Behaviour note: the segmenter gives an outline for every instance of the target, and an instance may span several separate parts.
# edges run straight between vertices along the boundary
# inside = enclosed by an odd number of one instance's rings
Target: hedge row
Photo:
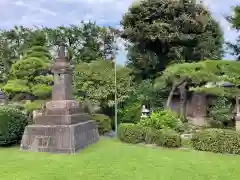
[[[174,131],[169,129],[165,130],[157,130],[150,128],[146,128],[142,126],[134,124],[123,123],[122,125],[121,123],[118,129],[118,136],[121,141],[124,142],[133,144],[142,143],[144,142],[148,144],[155,144],[158,146],[166,147],[171,148],[176,148],[181,147],[181,139],[179,134]]]
[[[141,126],[136,125],[136,124],[127,123],[123,123],[119,125],[118,132],[118,138],[123,142],[128,143],[135,144],[139,143],[144,142],[145,138],[145,134],[146,134],[145,130],[146,129]]]
[[[192,143],[192,147],[197,150],[202,151],[206,151],[218,153],[238,154],[240,154],[240,132],[232,130],[220,129],[206,129],[195,133],[191,141]]]
[[[111,121],[110,117],[107,116],[103,114],[95,114],[91,115],[92,119],[96,121],[98,126],[98,130],[100,135],[104,135],[105,133],[110,132],[112,127],[111,126]]]
[[[17,108],[9,106],[0,106],[0,145],[8,145],[12,144],[17,143],[21,140],[25,127],[26,126],[28,122],[28,118],[26,113]]]
[[[238,131],[222,129],[204,129],[194,133],[191,140],[190,139],[191,147],[196,150],[213,152],[215,153],[240,154],[240,132]],[[159,146],[171,148],[176,148],[181,147],[182,143],[181,139],[179,134],[172,130],[166,129],[158,130],[151,128],[145,128],[139,125],[133,124],[120,124],[118,131],[118,136],[121,141],[134,144],[138,143],[155,144]]]

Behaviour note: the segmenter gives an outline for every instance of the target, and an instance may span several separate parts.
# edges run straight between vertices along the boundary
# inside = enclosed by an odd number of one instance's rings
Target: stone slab
[[[69,125],[78,123],[88,121],[91,119],[90,115],[87,113],[78,113],[80,114],[64,115],[48,115],[36,116],[33,121],[37,125]]]
[[[45,112],[46,115],[65,115],[74,114],[82,112],[85,112],[84,108],[81,106],[80,106],[78,102],[74,100],[58,100],[56,101],[50,101],[46,103],[46,107]]]
[[[91,121],[82,122],[77,124],[71,125],[53,125],[49,126],[43,125],[30,125],[26,127],[22,138],[21,145],[20,149],[29,151],[38,152],[62,153],[67,153],[71,154],[92,144],[97,142],[99,139],[99,135],[96,122],[89,120]]]

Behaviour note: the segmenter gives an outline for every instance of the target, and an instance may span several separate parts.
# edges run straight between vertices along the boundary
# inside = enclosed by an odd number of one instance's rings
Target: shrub
[[[145,118],[140,121],[139,124],[140,125],[144,127],[148,127],[157,129],[158,130],[167,128],[167,129],[171,128],[169,129],[177,130],[181,127],[182,123],[180,119],[176,113],[172,111],[166,110],[163,111],[153,112],[151,116],[149,118]]]
[[[194,149],[202,151],[208,151],[218,153],[219,153],[240,154],[240,132],[234,131],[234,130],[214,129],[207,129],[194,133],[191,142]]]
[[[103,114],[93,114],[92,117],[92,119],[96,121],[98,125],[98,130],[100,135],[102,135],[107,132],[110,132],[111,130],[111,121],[110,117],[107,116]]]
[[[145,143],[148,144],[156,144],[157,140],[161,137],[161,132],[158,130],[152,128],[148,128],[146,132],[145,139]]]
[[[211,124],[213,128],[220,128],[233,125],[232,124],[232,120],[234,116],[233,113],[232,114],[234,108],[233,107],[231,101],[230,102],[227,98],[221,97],[215,100],[212,106],[208,109],[209,113],[209,117],[213,120],[211,121],[210,122],[210,126]]]
[[[181,140],[180,135],[176,132],[170,129],[164,129],[160,130],[158,137],[156,140],[156,145],[169,148],[176,148],[181,147]]]
[[[140,102],[137,102],[133,103],[129,105],[122,109],[120,109],[118,115],[121,123],[138,123],[140,121],[141,117],[141,104]]]
[[[42,109],[42,108],[45,103],[45,101],[43,100],[35,100],[37,101],[26,102],[24,105],[25,108],[28,113],[32,113],[34,110],[38,110]]]
[[[21,103],[17,103],[16,102],[12,103],[10,105],[10,103],[6,106],[9,107],[19,109],[19,110],[24,111],[25,109],[24,105]]]
[[[178,132],[183,133],[189,134],[192,133],[196,132],[196,130],[198,130],[202,128],[202,127],[195,125],[191,123],[183,123],[178,130]]]
[[[144,142],[145,138],[145,135],[146,131],[144,127],[139,126],[135,124],[125,123],[123,123],[119,125],[118,132],[118,138],[122,141],[128,143],[135,144],[139,143]]]
[[[8,145],[16,143],[20,141],[26,125],[27,125],[28,116],[22,111],[16,108],[5,106],[0,106],[0,145]]]

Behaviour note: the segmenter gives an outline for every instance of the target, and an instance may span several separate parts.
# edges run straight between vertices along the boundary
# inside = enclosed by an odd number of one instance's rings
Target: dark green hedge
[[[139,143],[144,142],[145,138],[145,129],[142,127],[135,124],[125,123],[123,123],[119,125],[118,132],[118,138],[123,142],[134,144],[135,144]]]
[[[156,141],[156,145],[159,146],[170,148],[176,148],[181,147],[181,139],[180,134],[179,134],[176,132],[170,129],[163,129],[158,132],[159,134],[158,138],[159,137]]]
[[[27,126],[28,119],[27,114],[17,108],[12,107],[8,106],[0,106],[0,145],[8,145],[12,144],[17,143],[21,140],[26,124]]]
[[[207,129],[194,133],[193,137],[191,141],[193,148],[197,150],[204,151],[208,151],[218,153],[219,153],[240,154],[240,132],[232,130],[216,129]]]
[[[156,144],[157,140],[161,137],[161,135],[160,131],[153,128],[149,128],[146,132],[145,139],[145,143],[148,144]]]
[[[100,135],[104,135],[103,134],[111,131],[112,130],[111,127],[111,118],[103,114],[93,114],[92,117],[92,119],[96,121],[98,125],[98,130]]]
[[[168,129],[169,130],[157,130],[153,128],[148,128],[140,126],[135,124],[130,124],[124,123],[120,125],[118,129],[118,138],[123,142],[134,144],[145,142],[147,144],[155,144],[158,146],[166,147],[171,148],[177,148],[181,146],[181,140],[180,135],[176,132],[172,130]]]

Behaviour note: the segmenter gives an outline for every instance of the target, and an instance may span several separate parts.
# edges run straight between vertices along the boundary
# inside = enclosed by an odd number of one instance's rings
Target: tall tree
[[[238,32],[240,29],[240,5],[233,7],[233,13],[232,13],[233,15],[232,16],[228,16],[227,19],[231,24],[233,28],[237,30]],[[231,52],[230,53],[235,56],[236,56],[237,60],[240,60],[240,34],[236,40],[236,43],[226,42],[228,43],[226,43],[228,47]]]
[[[115,101],[114,96],[115,98],[115,81],[114,70],[112,62],[103,60],[97,60],[90,63],[80,63],[76,68],[74,76],[74,83],[75,91],[76,95],[82,94],[82,92],[87,92],[87,99],[88,99],[95,104],[98,104],[103,109],[113,108]],[[130,74],[131,70],[127,68],[123,67],[117,67],[117,87],[117,100],[119,104],[124,101],[128,98],[129,94],[132,90],[132,86],[131,78]]]
[[[48,50],[45,46],[46,40],[42,33],[36,32],[28,42],[28,49],[24,53],[23,57],[12,65],[11,70],[10,68],[9,78],[3,89],[9,94],[10,98],[17,100],[29,100],[44,99],[49,98],[51,91],[52,77],[50,73],[51,56]]]
[[[196,63],[186,63],[170,65],[163,73],[163,75],[156,79],[155,88],[162,88],[170,85],[172,88],[170,92],[167,100],[166,107],[169,108],[172,98],[174,92],[179,88],[181,96],[180,103],[180,113],[184,118],[186,114],[185,110],[186,106],[186,94],[182,95],[182,93],[186,93],[187,89],[198,92],[202,92],[219,96],[236,97],[240,91],[239,87],[240,85],[240,63],[235,61],[217,61],[210,60]],[[222,86],[226,82],[232,84],[231,88],[226,87]]]
[[[1,81],[5,82],[7,78],[7,74],[8,74],[12,64],[18,60],[21,56],[23,52],[24,47],[24,43],[25,43],[28,36],[31,31],[30,29],[19,26],[20,27],[15,26],[13,29],[7,30],[1,30],[0,33],[0,67],[1,71],[0,75],[1,77]]]
[[[203,5],[190,0],[182,0],[178,1],[168,0],[143,0],[138,3],[133,4],[123,18],[121,23],[124,29],[122,36],[128,40],[134,48],[130,53],[134,54],[138,53],[140,58],[130,58],[128,64],[135,67],[136,70],[145,78],[147,73],[151,77],[155,77],[157,73],[165,69],[168,64],[185,61],[186,62],[191,62],[209,59],[220,59],[223,55],[222,49],[223,41],[223,34],[218,23],[213,18],[210,13]]]
[[[81,61],[86,62],[90,62],[95,60],[99,58],[110,59],[113,55],[113,46],[115,34],[113,28],[101,27],[95,23],[91,22],[81,22],[80,24],[76,25],[65,26],[61,26],[54,28],[44,28],[43,31],[45,32],[50,45],[56,44],[59,40],[63,41],[68,45],[70,54],[70,59],[71,57],[73,63],[77,64]]]
[[[46,42],[44,46],[46,48],[50,51],[51,55],[54,56],[56,51],[56,44],[60,41],[64,41],[68,46],[69,56],[72,61],[72,63],[77,64],[81,61],[88,62],[95,60],[99,58],[109,59],[111,60],[114,54],[114,49],[113,45],[117,34],[115,29],[110,27],[103,27],[99,26],[95,23],[91,22],[82,22],[76,25],[62,26],[57,27],[53,28],[45,28],[47,27],[40,28],[36,27],[32,29],[26,28],[22,26],[16,26],[9,30],[0,30],[0,84],[6,82],[8,74],[11,68],[12,64],[16,62],[21,59],[25,52],[31,45],[31,39],[34,39],[35,33],[41,34],[45,36]]]

